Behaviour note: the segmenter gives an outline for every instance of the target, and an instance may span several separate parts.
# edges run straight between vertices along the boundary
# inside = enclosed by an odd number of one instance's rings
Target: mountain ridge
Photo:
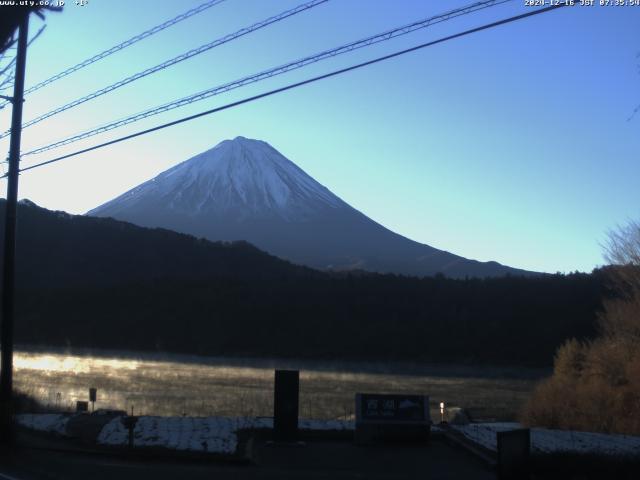
[[[264,141],[237,137],[232,140],[224,140],[214,147],[178,164],[108,202],[86,213],[90,216],[110,217],[147,227],[160,227],[217,241],[244,240],[278,257],[300,264],[323,270],[345,270],[360,269],[374,272],[424,276],[440,273],[453,277],[486,277],[507,275],[531,275],[536,273],[501,265],[497,262],[478,262],[411,240],[382,226],[345,202]]]

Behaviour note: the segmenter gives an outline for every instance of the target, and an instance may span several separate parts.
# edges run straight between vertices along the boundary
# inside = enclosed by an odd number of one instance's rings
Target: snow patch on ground
[[[531,443],[533,452],[544,453],[570,452],[575,453],[594,453],[615,456],[626,456],[637,455],[640,451],[640,437],[636,436],[593,433],[587,432],[553,430],[541,428],[531,428]],[[512,430],[523,427],[517,423],[479,423],[452,427],[469,439],[493,451],[497,451],[497,432]]]
[[[16,416],[16,420],[19,425],[31,429],[51,433],[56,433],[62,435],[66,435],[66,426],[70,416],[59,414],[20,414]]]
[[[201,418],[187,417],[158,417],[146,416],[139,418],[134,429],[134,445],[138,447],[159,447],[177,450],[221,453],[226,454],[235,453],[237,446],[237,430],[241,429],[248,423],[248,419],[238,418],[212,417]],[[110,421],[102,430],[97,439],[98,443],[107,445],[122,446],[128,444],[128,432],[121,420],[120,416]]]
[[[333,420],[299,419],[298,426],[300,430],[321,431],[346,431],[355,429],[355,421]]]
[[[157,417],[147,416],[139,418],[134,429],[134,446],[139,447],[157,447],[177,450],[227,454],[235,453],[238,443],[237,431],[248,429],[273,429],[273,418],[259,417]],[[128,444],[128,431],[123,424],[120,416],[110,421],[102,430],[97,439],[98,444],[116,446],[124,446]],[[303,430],[341,431],[354,429],[354,422],[334,420],[309,420],[301,419],[298,427]]]

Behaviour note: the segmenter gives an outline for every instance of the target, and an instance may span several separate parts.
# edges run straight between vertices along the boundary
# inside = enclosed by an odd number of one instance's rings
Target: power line
[[[52,116],[94,99],[147,76],[158,72],[169,67],[231,41],[297,14],[305,11],[327,2],[328,0],[312,0],[261,21],[191,50],[159,64],[144,70],[68,103],[26,122],[22,126],[23,129],[40,122]],[[10,129],[0,134],[0,139],[5,137],[10,133]]]
[[[31,46],[31,45],[44,31],[47,25],[46,24],[41,26],[37,33],[27,42],[27,47]],[[6,66],[0,71],[0,75],[4,74],[6,70],[12,66],[16,62],[17,52],[12,58],[7,66]],[[5,48],[5,50],[0,53],[0,61],[6,52],[11,49],[12,50],[16,48],[11,46],[15,41],[15,40],[11,42],[9,47]],[[43,19],[45,19],[43,15],[37,12],[35,13]],[[2,106],[0,104],[0,109]],[[11,103],[7,102],[5,103]]]
[[[267,97],[335,76],[365,67],[444,42],[526,18],[544,13],[567,6],[567,2],[554,5],[497,21],[409,48],[354,65],[298,82],[234,102],[215,108],[147,129],[68,154],[21,169],[20,173],[26,171],[57,162],[75,156],[128,140],[179,124],[258,100]],[[5,175],[0,178],[5,178]]]
[[[210,0],[202,4],[135,36],[71,67],[29,88],[25,91],[25,95],[33,92],[70,74],[75,72],[89,65],[105,58],[144,39],[180,22],[204,11],[226,0]],[[4,107],[9,102],[1,102],[0,109]]]
[[[14,72],[10,70],[8,74],[4,79],[0,79],[0,91],[9,88],[13,88]],[[16,61],[17,55],[11,59],[11,60],[0,72],[0,77],[6,73],[13,65]],[[43,33],[46,27],[45,23],[39,30],[34,37],[30,39],[27,43],[27,48]],[[0,105],[0,110],[6,105],[11,102],[5,101],[6,102]]]
[[[16,56],[14,56],[7,64],[6,66],[2,67],[2,69],[0,71],[0,76],[4,75],[14,64],[16,60]]]
[[[80,133],[24,153],[23,156],[40,153],[88,138],[138,121],[151,116],[168,111],[199,101],[254,83],[330,58],[404,35],[423,28],[484,9],[508,2],[513,0],[488,0],[479,2],[405,25],[356,41],[335,48],[318,53],[221,85],[206,90],[138,113],[93,129]]]
[[[3,78],[0,78],[0,91],[2,91],[13,87],[14,81],[14,72],[10,71],[8,75]]]

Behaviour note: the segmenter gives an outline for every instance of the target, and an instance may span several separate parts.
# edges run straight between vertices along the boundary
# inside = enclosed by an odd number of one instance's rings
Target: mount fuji
[[[508,274],[525,275],[532,273],[501,265],[496,262],[481,262],[464,258],[408,239],[387,229],[344,202],[265,142],[238,137],[220,143],[213,148],[179,164],[112,200],[88,212],[88,216],[109,217],[147,227],[160,227],[216,241],[245,240],[270,253],[293,262],[321,269],[344,270],[361,270],[424,276],[442,273],[451,277],[488,277]]]

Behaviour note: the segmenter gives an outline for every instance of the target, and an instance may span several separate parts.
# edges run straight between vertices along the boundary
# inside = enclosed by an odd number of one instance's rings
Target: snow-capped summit
[[[122,209],[126,210],[141,202],[146,204],[151,196],[159,206],[184,215],[195,216],[206,214],[217,215],[223,210],[234,213],[239,221],[251,216],[276,216],[289,221],[299,220],[325,208],[339,208],[346,204],[267,143],[239,136],[232,140],[225,140],[213,148],[177,165],[88,214],[92,215],[100,212],[115,216]]]
[[[492,276],[510,273],[526,273],[492,262],[484,263],[466,259],[405,238],[381,226],[344,202],[264,141],[236,137],[179,164],[88,213],[93,216],[112,217],[148,227],[161,227],[213,240],[245,240],[273,254],[295,262],[323,269],[357,269],[418,275],[429,275],[439,272],[452,276]]]

